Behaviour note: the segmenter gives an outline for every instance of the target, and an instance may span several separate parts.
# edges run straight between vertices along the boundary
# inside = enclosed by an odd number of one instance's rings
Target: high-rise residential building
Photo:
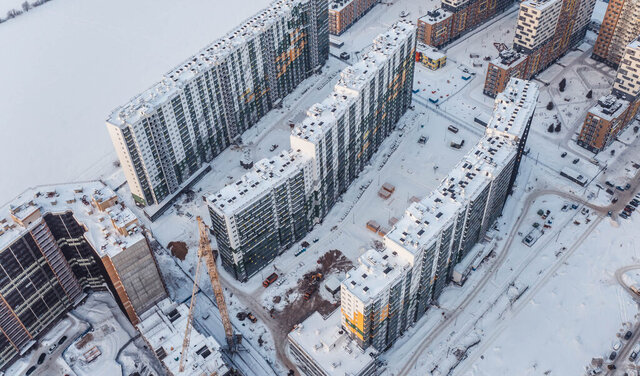
[[[314,199],[313,216],[322,219],[362,170],[411,104],[415,58],[415,26],[406,22],[398,22],[385,33],[377,36],[370,50],[363,54],[362,60],[343,70],[332,94],[325,100],[312,106],[307,112],[307,118],[293,128],[290,140],[292,150],[298,150],[313,161]]]
[[[481,242],[501,212],[518,170],[520,151],[525,145],[539,92],[536,84],[512,78],[505,92],[500,94],[496,100],[493,116],[487,127],[485,136],[471,149],[442,181],[440,185],[423,199],[410,205],[404,215],[384,238],[385,251],[369,250],[359,258],[360,266],[350,272],[341,285],[342,327],[362,347],[372,346],[382,352],[413,322],[421,318],[431,303],[437,301],[446,285],[450,282],[454,266],[468,255],[473,246]]]
[[[640,104],[640,40],[635,40],[628,45],[620,62],[611,94],[601,97],[595,106],[591,108],[587,114],[578,138],[577,144],[595,153],[600,152],[613,142],[618,134],[622,132],[636,117]]]
[[[39,337],[85,297],[83,290],[109,290],[131,322],[138,323],[139,315],[167,296],[166,292],[145,234],[131,210],[120,204],[116,193],[99,181],[29,189],[0,210],[0,308],[2,319],[0,326],[0,369],[6,367],[19,355],[32,346]]]
[[[238,181],[209,196],[207,200],[215,234],[217,238],[223,265],[235,278],[244,281],[262,269],[278,255],[304,236],[313,226],[322,219],[361,171],[410,105],[411,100],[415,50],[415,27],[408,22],[399,22],[375,39],[371,48],[363,54],[362,61],[344,69],[338,82],[329,98],[311,107],[303,121],[293,129],[290,139],[292,151],[258,162],[251,171]]]
[[[334,376],[338,375],[361,376],[376,376],[378,369],[376,360],[378,353],[375,349],[370,348],[365,351],[341,329],[341,315],[339,310],[335,310],[325,318],[316,311],[303,322],[296,325],[292,331],[288,334],[289,350],[298,367],[298,371],[305,376]]]
[[[339,35],[346,31],[349,27],[364,15],[380,1],[378,0],[331,0],[328,5],[329,7],[329,33],[333,35]]]
[[[595,0],[528,0],[521,2],[512,51],[503,49],[495,60],[489,63],[484,86],[484,94],[493,97],[504,90],[511,77],[528,80],[545,69],[562,56],[571,48],[577,46],[584,37],[595,5]]]
[[[458,38],[462,35],[474,29],[494,16],[504,11],[515,2],[512,0],[496,0],[492,1],[474,0],[443,0],[440,8],[433,9],[423,16],[418,19],[418,41],[434,47],[440,47]]]
[[[328,19],[327,0],[278,0],[223,37],[212,43],[164,76],[161,81],[114,111],[107,120],[107,126],[133,196],[137,203],[148,206],[148,213],[152,219],[159,215],[175,195],[206,172],[210,161],[230,144],[239,140],[243,132],[253,125],[275,106],[301,82],[319,69],[328,58]]]
[[[381,252],[371,249],[359,257],[359,266],[348,272],[346,278],[342,283],[340,292],[341,298],[342,326],[362,349],[372,346],[379,351],[383,351],[397,339],[404,331],[406,327],[407,302],[411,278],[409,259],[404,255],[394,251],[386,250]]]
[[[188,353],[185,359],[184,371],[180,371],[180,359],[189,312],[189,307],[184,304],[175,303],[167,298],[157,303],[154,307],[143,314],[140,322],[136,327],[144,340],[152,350],[169,375],[190,376],[201,376],[205,375],[226,376],[236,374],[226,361],[222,353],[222,346],[211,336],[205,336],[193,328],[191,329]]]
[[[604,62],[610,66],[618,68],[623,55],[625,51],[626,46],[640,35],[640,2],[635,0],[610,0],[593,49],[592,58]]]
[[[308,232],[312,224],[309,211],[312,186],[313,182],[310,160],[300,154],[283,151],[279,156],[259,161],[253,166],[252,170],[235,183],[230,184],[218,192],[206,198],[212,222],[212,229],[216,236],[223,267],[237,279],[245,281],[264,267],[283,251],[291,246]]]

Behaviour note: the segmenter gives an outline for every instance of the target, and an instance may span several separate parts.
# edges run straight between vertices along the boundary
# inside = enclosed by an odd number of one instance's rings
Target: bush
[[[555,132],[560,132],[561,130],[561,124],[559,123],[557,123],[555,127]]]
[[[554,125],[552,124],[550,124],[547,130],[549,133],[553,133],[554,129]]]
[[[27,2],[29,1],[24,1],[21,6],[24,12],[28,12],[31,8],[31,5]]]
[[[564,91],[566,87],[566,78],[564,78],[560,81],[559,86],[559,88],[560,92],[564,92]]]
[[[639,129],[640,131],[639,125],[638,127],[637,125],[633,127],[633,131],[634,133],[638,133]]]
[[[591,90],[587,93],[586,98],[591,99],[593,95],[593,91]]]
[[[553,102],[551,101],[547,104],[546,109],[550,111],[553,110],[554,106]]]

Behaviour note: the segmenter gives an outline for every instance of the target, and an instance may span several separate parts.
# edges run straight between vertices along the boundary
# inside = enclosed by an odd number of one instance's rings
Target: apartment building
[[[313,164],[314,200],[313,217],[323,218],[362,170],[382,143],[394,128],[397,122],[410,106],[412,95],[413,74],[415,63],[415,26],[406,22],[398,22],[385,33],[378,36],[369,50],[362,55],[362,60],[344,69],[339,80],[330,96],[323,101],[312,106],[307,112],[307,117],[293,129],[290,139],[291,147],[311,159]]]
[[[595,106],[591,108],[587,114],[578,138],[577,144],[592,152],[597,153],[603,150],[613,142],[618,134],[625,130],[633,121],[636,117],[640,103],[640,40],[633,40],[626,48],[620,63],[612,89],[611,94],[601,97]]]
[[[39,187],[28,190],[0,210],[0,311],[3,319],[0,324],[0,369],[7,367],[16,357],[31,347],[44,332],[84,299],[86,289],[110,291],[131,322],[137,323],[141,314],[167,295],[146,237],[131,210],[123,206],[115,193],[101,182],[85,183]]]
[[[502,12],[515,2],[512,0],[495,0],[491,1],[475,0],[443,0],[440,8],[428,11],[426,15],[418,19],[418,41],[434,47],[441,47],[458,38],[462,35],[474,29],[494,16]]]
[[[212,222],[212,229],[217,239],[223,267],[240,281],[246,281],[306,234],[312,225],[309,212],[312,184],[311,161],[299,153],[283,151],[280,155],[258,161],[249,173],[245,174],[240,180],[207,197],[207,202]]]
[[[230,144],[239,141],[243,132],[253,125],[275,106],[301,82],[319,69],[328,58],[328,6],[326,0],[278,0],[245,22],[222,38],[215,41],[165,75],[161,81],[113,111],[107,120],[107,127],[134,198],[139,205],[148,206],[146,212],[153,221],[179,192],[204,174],[210,167],[208,163]]]
[[[389,250],[378,251],[371,248],[359,257],[357,267],[347,273],[345,280],[341,284],[341,300],[342,326],[363,350],[370,346],[379,351],[383,351],[390,346],[406,329],[407,321],[406,317],[408,305],[405,301],[408,295],[411,278],[409,258],[404,254]]]
[[[328,3],[329,15],[329,33],[333,35],[340,35],[348,29],[349,27],[363,16],[379,2],[379,0],[333,0]]]
[[[362,376],[373,376],[377,374],[377,364],[376,360],[378,353],[375,349],[370,348],[365,351],[341,328],[341,317],[340,310],[336,310],[325,318],[316,311],[304,321],[296,326],[288,335],[289,347],[290,352],[298,367],[298,371],[305,376],[330,376],[339,375]]]
[[[526,140],[539,92],[537,85],[522,80],[512,79],[507,90],[497,98],[492,119],[488,125],[485,136],[470,150],[442,181],[438,187],[423,199],[410,205],[404,215],[384,238],[386,249],[380,252],[373,250],[365,252],[359,260],[360,265],[349,273],[341,286],[342,327],[362,348],[372,346],[381,352],[388,348],[407,326],[421,318],[432,303],[437,301],[446,285],[450,282],[454,266],[464,258],[477,243],[481,242],[501,212],[518,170],[518,154]]]
[[[584,37],[595,5],[595,0],[526,0],[521,3],[512,50],[501,51],[498,57],[489,63],[484,88],[484,94],[493,97],[504,90],[511,77],[528,80],[541,72],[562,56],[570,49],[578,45]]]
[[[185,362],[185,370],[180,372],[180,362],[182,347],[190,308],[185,304],[174,303],[168,298],[159,302],[151,309],[141,316],[141,321],[136,327],[144,340],[163,366],[168,375],[193,376],[211,375],[224,376],[235,374],[226,362],[220,344],[211,336],[205,336],[192,327],[191,331],[188,352]]]
[[[238,181],[209,196],[207,200],[215,234],[217,238],[223,265],[237,279],[245,281],[256,273],[307,233],[315,223],[320,222],[363,168],[409,106],[411,101],[415,48],[415,27],[409,23],[399,22],[375,39],[371,49],[364,53],[361,61],[344,69],[331,95],[322,102],[314,105],[308,110],[306,119],[293,129],[290,139],[292,151],[258,162],[251,171]]]
[[[637,38],[640,33],[640,2],[633,0],[611,0],[608,4],[607,9],[594,46],[592,56],[596,60],[601,61],[614,68],[618,68],[626,47],[631,42]]]

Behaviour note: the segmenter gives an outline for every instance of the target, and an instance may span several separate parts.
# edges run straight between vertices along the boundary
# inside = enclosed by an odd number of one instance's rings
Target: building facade
[[[319,69],[328,58],[328,13],[326,0],[278,0],[222,38],[212,43],[169,73],[158,83],[113,112],[107,120],[107,127],[134,198],[140,205],[158,205],[202,175],[207,164],[230,144],[239,141],[242,133],[253,125],[275,106],[301,82]]]
[[[212,229],[216,237],[223,267],[239,280],[245,281],[258,272],[285,250],[306,235],[312,225],[309,211],[312,183],[311,163],[309,159],[298,153],[283,152],[278,156],[257,162],[251,171],[243,176],[238,182],[231,184],[206,199],[212,221]]]
[[[404,215],[384,238],[385,251],[370,250],[364,253],[357,268],[349,272],[341,287],[342,327],[363,349],[372,346],[379,351],[387,349],[408,326],[422,317],[432,303],[436,302],[447,284],[451,281],[454,266],[466,256],[476,244],[482,241],[501,213],[518,171],[521,149],[525,146],[539,91],[537,85],[523,80],[512,79],[504,92],[496,99],[493,116],[487,127],[485,135],[447,175],[436,189],[421,200],[410,205]]]
[[[626,47],[624,54],[619,63],[619,67],[613,85],[611,94],[604,96],[598,100],[597,104],[589,110],[578,137],[577,144],[592,152],[597,153],[603,150],[613,142],[618,134],[625,130],[635,119],[640,105],[640,41],[635,40]]]
[[[626,46],[640,35],[640,2],[632,0],[611,0],[608,4],[603,21],[600,28],[596,42],[593,49],[592,57],[596,60],[604,62],[608,65],[617,69],[625,51]]]
[[[0,322],[0,368],[5,368],[19,355],[32,346],[39,337],[85,297],[83,290],[109,290],[132,324],[138,323],[138,316],[167,295],[147,240],[131,211],[119,203],[116,194],[99,181],[76,185],[62,185],[28,190],[0,211],[0,304],[2,315]]]
[[[434,47],[441,47],[458,38],[468,32],[474,29],[494,16],[504,11],[515,2],[511,0],[443,0],[440,8],[428,11],[426,15],[418,19],[418,41]]]
[[[363,16],[379,2],[379,0],[333,0],[328,3],[329,11],[329,33],[333,35],[340,35],[348,29],[349,27]]]
[[[395,127],[396,123],[409,107],[411,103],[415,62],[415,26],[405,22],[399,22],[386,32],[375,39],[372,48],[364,54],[361,61],[343,70],[332,94],[325,100],[312,106],[307,112],[307,117],[293,129],[290,139],[292,150],[298,150],[312,161],[312,171],[314,184],[312,216],[321,220],[367,164],[380,145]]]
[[[584,38],[595,4],[595,0],[546,0],[540,1],[529,0],[521,2],[512,50],[501,51],[498,57],[489,63],[483,91],[485,95],[493,97],[504,90],[511,77],[528,80],[535,76],[552,64],[570,49],[578,45]]]
[[[290,139],[292,151],[259,162],[242,179],[207,197],[214,233],[217,238],[223,265],[235,278],[244,281],[257,273],[281,253],[303,237],[316,223],[320,222],[361,171],[410,105],[415,57],[415,26],[405,22],[399,22],[388,31],[376,38],[370,50],[363,54],[362,61],[344,69],[330,97],[310,108],[305,119],[293,129]]]

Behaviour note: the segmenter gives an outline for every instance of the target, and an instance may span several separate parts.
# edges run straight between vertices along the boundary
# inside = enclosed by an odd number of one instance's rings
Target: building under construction
[[[168,299],[164,299],[141,316],[141,321],[136,327],[165,369],[169,376],[193,376],[210,375],[223,376],[232,374],[232,369],[226,362],[221,352],[222,348],[218,342],[211,336],[206,336],[195,330],[191,330],[191,339],[189,349],[189,355],[184,364],[184,370],[180,372],[180,361],[184,334],[189,320],[189,309],[185,304],[175,303]]]
[[[165,75],[161,81],[115,110],[107,119],[107,127],[134,198],[139,205],[148,206],[145,211],[152,220],[161,215],[173,197],[204,174],[209,167],[208,163],[232,143],[240,141],[242,133],[252,126],[277,105],[304,80],[319,70],[328,58],[329,49],[327,0],[277,0],[222,38],[215,41]]]
[[[6,368],[19,355],[31,348],[43,333],[83,300],[88,290],[106,290],[111,292],[119,306],[133,324],[139,322],[139,315],[167,296],[166,292],[148,241],[134,214],[121,203],[113,190],[98,181],[85,183],[39,187],[28,190],[0,210],[0,342],[0,369]]]

